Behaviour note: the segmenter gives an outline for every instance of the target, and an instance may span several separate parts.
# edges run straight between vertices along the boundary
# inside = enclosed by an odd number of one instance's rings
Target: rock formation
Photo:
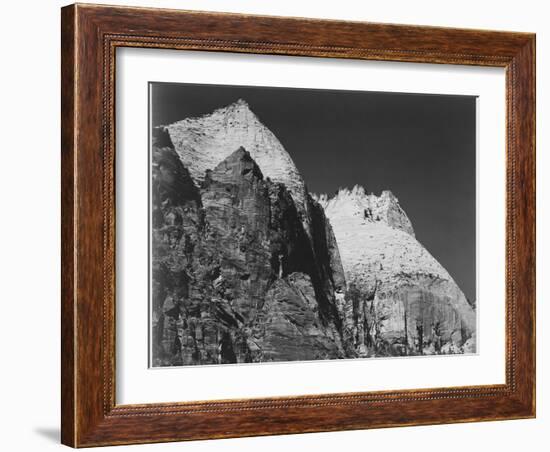
[[[152,129],[151,198],[152,246],[152,366],[166,366],[326,359],[473,351],[475,347],[475,314],[450,276],[415,239],[412,224],[390,191],[379,196],[368,195],[360,188],[342,191],[332,199],[310,195],[293,161],[280,143],[242,100],[211,114]]]
[[[246,101],[241,99],[226,107],[215,110],[213,113],[194,118],[187,118],[167,126],[173,145],[183,164],[188,169],[195,183],[203,182],[207,169],[212,169],[221,161],[241,146],[248,151],[264,175],[275,182],[284,184],[291,194],[300,217],[304,222],[308,233],[307,193],[304,182],[290,156],[276,137],[253,113]]]
[[[419,354],[464,352],[464,345],[468,340],[466,352],[475,351],[476,316],[474,311],[450,275],[415,238],[411,222],[400,206],[396,197],[390,191],[384,191],[380,197],[366,193],[362,187],[356,186],[352,190],[342,189],[331,199],[321,195],[319,201],[332,225],[341,255],[348,286],[345,299],[341,304],[347,337],[351,338],[359,356],[384,355]]]
[[[264,178],[260,169],[248,152],[241,147],[217,164],[213,170],[206,170],[201,185],[197,186],[171,146],[165,129],[155,129],[152,155],[153,165],[153,294],[153,352],[152,361],[154,366],[339,358],[344,357],[333,287],[325,281],[326,271],[330,272],[330,266],[322,266],[318,263],[292,197],[284,185]],[[324,243],[327,225],[323,224],[324,235],[313,239],[321,245],[317,254],[328,254],[334,246]]]

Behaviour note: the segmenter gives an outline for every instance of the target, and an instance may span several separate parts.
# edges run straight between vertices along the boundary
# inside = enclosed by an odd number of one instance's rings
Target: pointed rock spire
[[[177,153],[197,184],[203,181],[207,170],[212,170],[224,159],[241,146],[246,149],[257,164],[264,176],[275,182],[284,184],[290,192],[302,219],[306,225],[308,216],[305,184],[290,156],[278,139],[258,118],[245,100],[239,98],[236,102],[199,117],[185,119],[166,126]]]

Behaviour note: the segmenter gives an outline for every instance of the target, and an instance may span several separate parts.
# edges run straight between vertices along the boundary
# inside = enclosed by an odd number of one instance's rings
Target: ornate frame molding
[[[62,442],[74,447],[384,427],[534,417],[535,410],[535,36],[531,34],[285,18],[75,4],[62,9]],[[255,53],[504,67],[506,71],[507,136],[506,303],[506,384],[500,385],[234,400],[121,406],[115,404],[115,134],[115,68],[117,47],[139,47]]]

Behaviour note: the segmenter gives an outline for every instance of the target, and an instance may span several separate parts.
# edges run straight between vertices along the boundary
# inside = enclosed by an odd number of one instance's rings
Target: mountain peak
[[[249,161],[253,161],[252,156],[251,158],[250,154],[244,147],[240,146],[240,147],[227,157],[226,157],[225,161],[235,161],[240,160]]]
[[[260,169],[248,151],[241,146],[217,165],[211,173],[218,179],[228,182],[229,180],[242,181],[243,178],[249,180],[255,179],[259,180],[263,180],[263,175]]]
[[[189,117],[166,126],[175,149],[185,167],[187,168],[196,184],[200,185],[204,180],[207,170],[214,170],[218,164],[240,147],[244,148],[259,167],[264,177],[269,177],[273,182],[285,184],[295,203],[301,218],[307,219],[306,190],[303,180],[290,156],[278,139],[258,118],[244,99],[241,98],[230,104],[199,117]]]
[[[233,103],[217,109],[210,114],[202,117],[209,116],[218,117],[223,121],[230,125],[244,124],[250,126],[252,125],[258,127],[262,125],[258,118],[244,99],[240,98]]]
[[[239,98],[239,99],[232,103],[218,109],[215,111],[224,111],[229,112],[239,110],[246,110],[253,114],[253,113],[248,102],[241,98]]]
[[[390,190],[383,190],[379,197],[372,193],[368,194],[362,185],[355,185],[352,189],[342,188],[330,199],[325,193],[315,198],[323,207],[325,211],[336,210],[349,217],[362,217],[365,221],[374,223],[381,222],[395,229],[401,230],[414,237],[414,230],[408,217],[401,207],[397,198]]]
[[[240,107],[249,108],[249,104],[242,98],[240,98],[232,104]]]

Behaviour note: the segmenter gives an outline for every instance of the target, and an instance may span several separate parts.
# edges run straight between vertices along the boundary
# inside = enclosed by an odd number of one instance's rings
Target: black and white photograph
[[[494,452],[547,452],[550,423],[549,357],[550,281],[550,208],[550,126],[550,49],[547,3],[533,0],[442,3],[435,0],[411,2],[200,0],[89,0],[85,2],[29,0],[2,4],[3,84],[2,263],[2,451],[44,452],[103,447],[119,452],[290,452],[294,451],[475,452],[488,443]]]
[[[474,96],[149,82],[149,182],[149,250],[149,365],[153,367],[476,354],[476,122],[477,100]]]

